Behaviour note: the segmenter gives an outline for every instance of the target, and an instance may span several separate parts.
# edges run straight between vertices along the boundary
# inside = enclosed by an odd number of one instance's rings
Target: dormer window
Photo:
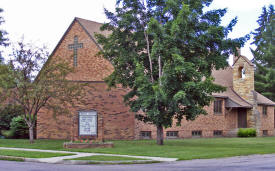
[[[244,79],[245,77],[246,72],[244,67],[242,66],[240,66],[238,72],[239,78],[240,78]]]

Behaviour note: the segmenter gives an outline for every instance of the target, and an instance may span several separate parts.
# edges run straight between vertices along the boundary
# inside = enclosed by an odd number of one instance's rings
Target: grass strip
[[[24,162],[24,159],[20,158],[13,157],[5,156],[0,156],[0,160],[13,161]]]
[[[16,157],[33,158],[46,158],[55,157],[64,156],[73,155],[75,154],[69,153],[60,153],[44,152],[27,151],[15,150],[11,150],[1,149],[0,151],[0,155],[3,156],[12,156]]]
[[[67,140],[36,140],[34,144],[30,144],[28,140],[16,139],[0,139],[0,146],[3,147],[31,148],[34,149],[57,150],[62,150],[78,152],[98,153],[117,154],[125,155],[142,156],[167,157],[175,158],[179,158],[179,160],[202,159],[217,158],[248,155],[257,154],[268,154],[275,153],[275,137],[258,137],[254,138],[209,138],[191,139],[187,139],[165,140],[163,146],[156,145],[156,140],[143,140],[121,141],[112,141],[114,144],[114,148],[98,148],[76,149],[64,149],[63,144]]]
[[[146,161],[136,162],[132,161],[128,161],[116,163],[101,162],[92,161],[87,164],[101,164],[108,165],[112,165],[117,164],[115,165],[126,164],[149,164],[158,163],[162,163],[159,161],[153,161],[150,160]]]
[[[126,161],[141,160],[148,160],[146,159],[137,158],[129,157],[113,156],[97,155],[93,155],[95,156],[90,156],[77,158],[71,159],[69,160],[86,160],[101,161]]]

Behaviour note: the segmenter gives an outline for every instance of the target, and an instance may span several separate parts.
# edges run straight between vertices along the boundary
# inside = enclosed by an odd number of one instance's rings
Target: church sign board
[[[90,136],[97,135],[97,112],[95,111],[80,111],[79,114],[79,136]]]

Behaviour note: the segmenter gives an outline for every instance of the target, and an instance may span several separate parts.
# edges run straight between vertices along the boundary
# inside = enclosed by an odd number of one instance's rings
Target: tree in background
[[[60,59],[58,60],[49,60],[45,65],[44,62],[48,56],[48,54],[44,48],[35,48],[20,42],[18,44],[18,48],[14,49],[13,58],[9,63],[10,70],[8,75],[10,75],[11,79],[0,79],[0,81],[3,86],[3,90],[0,96],[13,101],[23,107],[23,117],[29,129],[29,135],[30,143],[34,142],[34,133],[33,129],[35,125],[37,115],[41,108],[49,109],[55,113],[53,114],[70,114],[69,107],[67,106],[74,106],[74,102],[79,101],[78,98],[81,98],[83,88],[82,87],[81,83],[73,83],[66,80],[66,76],[74,70],[71,67]],[[6,73],[0,73],[0,76]],[[42,69],[40,68],[44,64]],[[6,86],[11,85],[13,86]]]
[[[259,25],[253,34],[254,36],[254,41],[251,43],[257,46],[255,50],[251,50],[253,54],[254,58],[253,60],[257,68],[255,74],[255,89],[262,94],[275,102],[275,21],[274,6],[270,4],[269,8],[263,7],[262,13],[257,21]]]
[[[0,30],[0,46],[4,46],[4,47],[8,46],[8,41],[7,43],[8,39],[5,37],[7,34],[7,32],[1,29]],[[4,22],[4,18],[0,15],[0,27]],[[3,61],[3,58],[0,50],[0,65]],[[3,12],[3,9],[0,8],[0,14]]]
[[[236,23],[237,19],[233,19],[227,27],[221,26],[221,18],[226,14],[226,9],[221,9],[204,12],[203,8],[210,5],[213,0],[117,0],[115,14],[105,9],[105,13],[110,22],[102,26],[101,30],[108,30],[112,32],[110,36],[97,35],[98,42],[102,45],[103,49],[100,54],[113,63],[115,70],[106,80],[109,86],[114,86],[119,84],[132,90],[124,97],[126,102],[136,114],[137,118],[142,121],[153,124],[157,127],[157,144],[163,145],[163,127],[171,127],[174,118],[177,120],[177,124],[180,125],[182,119],[193,120],[200,114],[207,114],[203,107],[210,104],[212,99],[211,94],[225,89],[221,86],[214,84],[211,75],[212,69],[220,69],[224,68],[228,65],[226,60],[230,54],[236,51],[236,47],[242,47],[247,38],[231,39],[227,38],[228,34]]]
[[[9,104],[4,107],[5,108],[0,108],[0,134],[2,130],[9,130],[10,128],[10,124],[12,120],[12,118],[16,117],[20,115],[23,115],[24,113],[24,112],[21,106],[17,105]]]

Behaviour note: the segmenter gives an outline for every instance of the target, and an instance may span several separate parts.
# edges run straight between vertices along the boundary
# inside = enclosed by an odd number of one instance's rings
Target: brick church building
[[[113,67],[109,61],[97,55],[101,48],[97,42],[94,33],[99,32],[108,36],[109,32],[101,32],[99,28],[102,24],[95,22],[78,18],[75,18],[59,42],[48,60],[58,57],[65,59],[75,67],[76,72],[68,76],[68,80],[84,82],[92,85],[85,89],[85,104],[78,104],[76,108],[71,108],[73,115],[57,115],[55,119],[52,112],[45,109],[40,112],[37,117],[37,139],[74,139],[89,138],[101,140],[109,140],[120,139],[127,140],[156,138],[156,129],[153,125],[145,124],[135,119],[134,113],[130,112],[130,108],[123,103],[123,96],[128,90],[119,87],[109,90],[103,79],[113,72]],[[225,92],[212,94],[215,98],[214,102],[204,108],[208,111],[208,115],[201,115],[194,121],[187,121],[183,119],[181,126],[174,125],[170,128],[164,130],[164,138],[180,138],[203,137],[230,136],[236,136],[238,128],[256,128],[259,136],[274,136],[274,109],[275,103],[255,91],[254,90],[254,65],[244,56],[239,55],[234,57],[233,67],[229,67],[224,70],[213,71],[213,75],[216,83],[228,87]]]

